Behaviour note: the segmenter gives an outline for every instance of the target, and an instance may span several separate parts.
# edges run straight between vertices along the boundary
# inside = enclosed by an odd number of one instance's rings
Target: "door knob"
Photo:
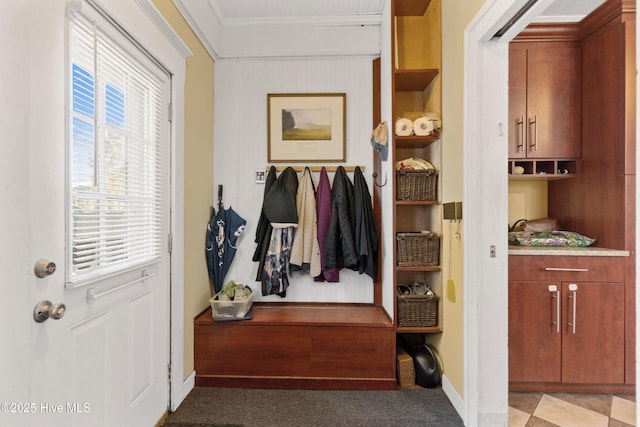
[[[63,317],[65,313],[66,308],[65,304],[61,303],[53,304],[48,300],[44,300],[37,303],[34,309],[33,314],[34,320],[39,323],[45,322],[48,318],[59,319]]]
[[[34,272],[37,277],[42,278],[50,275],[54,273],[56,269],[55,263],[43,259],[39,259],[36,263],[34,267]]]
[[[56,320],[61,318],[65,315],[66,308],[65,304],[61,303],[57,303],[52,306],[52,307],[49,312],[51,318]]]

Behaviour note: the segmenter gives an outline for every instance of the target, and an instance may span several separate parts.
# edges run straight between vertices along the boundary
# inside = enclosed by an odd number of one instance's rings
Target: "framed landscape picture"
[[[346,93],[321,93],[319,94],[268,94],[267,104],[268,136],[268,162],[344,162],[346,158],[345,144],[346,138]]]

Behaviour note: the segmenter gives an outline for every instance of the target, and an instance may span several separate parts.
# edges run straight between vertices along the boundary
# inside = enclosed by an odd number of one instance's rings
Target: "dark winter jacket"
[[[332,188],[332,208],[331,219],[324,245],[323,260],[324,258],[324,268],[349,268],[354,270],[358,270],[359,257],[357,253],[354,240],[355,214],[354,187],[348,177],[344,168],[340,165],[336,171]]]
[[[298,222],[298,216],[296,204],[296,199],[298,187],[298,179],[296,171],[291,167],[287,167],[278,177],[276,181],[265,194],[263,202],[263,211],[271,224],[275,227],[297,226]]]
[[[256,281],[261,281],[262,273],[264,267],[264,263],[271,238],[273,228],[265,214],[263,208],[260,215],[256,230],[255,242],[257,245],[252,260],[260,263],[257,272]],[[273,185],[276,181],[276,168],[272,165],[265,180],[265,189],[263,197],[263,205],[264,203],[264,199]]]
[[[296,199],[298,180],[296,172],[290,167],[286,168],[276,179],[276,168],[272,165],[265,181],[265,189],[261,214],[258,222],[255,241],[257,246],[253,256],[253,261],[259,262],[256,281],[262,281],[263,295],[274,293],[285,297],[288,284],[287,276],[289,268],[290,245],[293,235],[293,226],[297,226],[298,217],[296,206]]]
[[[371,198],[365,179],[360,168],[356,167],[354,173],[355,216],[355,241],[356,251],[359,257],[359,274],[365,273],[375,281],[377,276],[378,264],[378,231],[374,215]]]

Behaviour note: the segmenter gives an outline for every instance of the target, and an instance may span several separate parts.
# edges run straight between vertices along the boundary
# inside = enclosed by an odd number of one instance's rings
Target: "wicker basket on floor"
[[[432,233],[417,233],[397,233],[397,265],[403,267],[424,267],[439,266],[440,238]]]
[[[439,297],[435,295],[403,295],[397,292],[397,305],[398,327],[433,327],[438,325],[438,305]]]
[[[426,170],[400,170],[396,171],[396,200],[418,201],[427,200],[436,200],[437,171],[432,169]]]

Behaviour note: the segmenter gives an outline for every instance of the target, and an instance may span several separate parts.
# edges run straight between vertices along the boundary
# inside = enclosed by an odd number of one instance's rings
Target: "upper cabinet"
[[[580,47],[572,43],[550,42],[510,44],[509,76],[509,115],[510,119],[509,144],[509,158],[580,158],[581,118],[581,54]]]
[[[581,155],[581,48],[576,42],[511,42],[509,52],[509,157],[513,160],[518,159],[534,159],[559,160],[579,159]],[[557,163],[510,162],[510,166],[519,165],[523,167],[525,175],[534,174],[577,174],[577,162]]]

